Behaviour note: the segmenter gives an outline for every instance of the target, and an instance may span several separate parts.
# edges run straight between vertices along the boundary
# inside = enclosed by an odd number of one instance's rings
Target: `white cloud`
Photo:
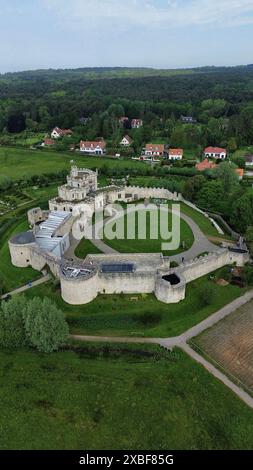
[[[166,27],[170,28],[192,26],[212,26],[219,27],[236,26],[249,24],[253,24],[253,0],[142,0],[70,0],[66,3],[61,0],[41,0],[46,7],[59,17],[60,21],[76,27],[80,27],[89,29],[95,25],[104,27],[117,24],[118,27],[125,29],[137,24],[141,27]]]

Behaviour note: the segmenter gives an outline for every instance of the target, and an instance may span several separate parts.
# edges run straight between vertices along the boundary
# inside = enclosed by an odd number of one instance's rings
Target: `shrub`
[[[202,306],[207,306],[212,304],[215,299],[217,291],[215,286],[211,283],[209,282],[204,286],[199,289],[198,295],[201,307]]]
[[[244,268],[242,276],[243,280],[245,281],[247,285],[252,286],[253,284],[253,266],[247,265]]]
[[[156,325],[160,323],[162,316],[159,312],[144,312],[146,313],[139,314],[137,317],[137,321],[144,325]]]

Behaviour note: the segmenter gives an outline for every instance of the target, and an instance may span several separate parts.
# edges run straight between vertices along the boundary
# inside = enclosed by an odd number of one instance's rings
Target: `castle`
[[[120,293],[130,294],[143,293],[154,293],[158,300],[167,303],[177,303],[185,298],[187,283],[192,281],[223,266],[235,263],[242,267],[249,258],[248,251],[235,248],[221,249],[217,247],[217,251],[208,255],[183,263],[176,268],[171,268],[170,257],[164,257],[162,253],[118,254],[120,253],[88,255],[85,260],[69,258],[67,254],[73,239],[72,226],[87,209],[92,214],[97,210],[102,210],[108,205],[117,201],[126,203],[140,200],[146,198],[157,198],[167,200],[180,201],[182,197],[163,188],[150,188],[121,186],[110,186],[99,189],[97,181],[98,173],[87,169],[79,169],[73,165],[66,184],[58,188],[58,197],[49,201],[49,210],[44,211],[37,207],[28,212],[28,220],[32,230],[16,235],[9,240],[9,249],[13,265],[24,268],[30,266],[39,271],[49,268],[55,277],[60,280],[62,297],[68,304],[79,305],[93,301],[101,293],[109,294]]]

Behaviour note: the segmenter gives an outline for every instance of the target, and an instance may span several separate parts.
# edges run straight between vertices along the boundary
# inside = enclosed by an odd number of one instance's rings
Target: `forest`
[[[253,66],[238,67],[220,68],[212,67],[171,71],[148,69],[91,69],[34,71],[0,75],[0,144],[12,143],[11,135],[21,132],[50,132],[54,126],[73,129],[76,143],[81,139],[94,139],[102,136],[114,146],[122,133],[117,117],[142,118],[145,126],[131,132],[134,139],[134,150],[138,151],[149,139],[202,152],[203,146],[210,145],[224,146],[233,151],[239,147],[253,144]],[[183,123],[179,118],[183,116],[193,116],[198,122],[193,125]]]

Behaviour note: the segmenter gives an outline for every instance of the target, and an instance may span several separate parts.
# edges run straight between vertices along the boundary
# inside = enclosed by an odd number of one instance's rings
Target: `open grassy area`
[[[211,305],[203,306],[199,291],[212,282],[207,275],[187,285],[186,299],[177,304],[166,304],[159,302],[153,294],[134,295],[100,295],[91,303],[79,306],[69,305],[62,300],[60,291],[48,283],[31,289],[25,293],[30,298],[35,296],[44,297],[50,297],[66,315],[72,333],[79,334],[126,336],[165,337],[175,336],[182,333],[244,293],[245,289],[230,285],[223,287],[219,285],[215,286],[215,295]]]
[[[81,259],[85,259],[87,255],[92,254],[97,254],[101,253],[101,251],[87,239],[85,239],[83,238],[80,242],[78,246],[75,251],[75,255]]]
[[[244,404],[229,390],[180,350],[168,353],[155,346],[97,346],[78,345],[78,349],[47,355],[26,351],[9,352],[11,351],[0,351],[0,364],[1,386],[0,390],[1,410],[1,423],[0,446],[1,450],[12,449],[101,449],[151,449],[251,449],[253,444],[252,428],[253,424],[253,411]]]
[[[11,291],[12,290],[40,277],[41,277],[41,274],[30,267],[24,268],[18,268],[12,265],[9,251],[8,242],[9,238],[18,233],[25,231],[29,228],[26,221],[23,220],[16,223],[5,232],[3,237],[0,237],[0,282],[3,287],[5,292]]]
[[[181,219],[180,222],[180,246],[178,249],[167,251],[162,250],[162,243],[167,243],[171,241],[171,239],[162,239],[161,235],[160,220],[165,214],[168,218],[167,223],[167,228],[169,232],[172,230],[172,217],[171,213],[165,213],[165,211],[150,211],[140,210],[135,216],[135,221],[129,220],[127,215],[114,222],[108,222],[104,227],[112,232],[114,232],[118,226],[120,229],[123,224],[122,235],[125,238],[116,238],[112,240],[107,237],[105,232],[103,238],[106,243],[114,249],[122,253],[156,253],[163,252],[167,255],[173,255],[191,248],[194,241],[194,237],[191,229],[185,221]],[[134,239],[128,239],[128,231],[131,222],[134,224]],[[146,225],[146,231],[143,238],[140,234],[140,230]],[[153,234],[152,232],[155,227],[159,228],[157,234]],[[151,238],[158,235],[157,239]]]
[[[104,165],[111,167],[116,166],[120,168],[137,168],[138,166],[142,166],[142,163],[130,160],[115,160],[103,157],[86,156],[82,155],[78,152],[73,153],[69,152],[59,152],[43,150],[35,150],[1,147],[0,148],[0,170],[1,175],[5,175],[15,179],[36,175],[51,173],[62,170],[69,170],[71,165],[71,161],[74,160],[76,165],[80,167],[91,168],[100,168]]]

